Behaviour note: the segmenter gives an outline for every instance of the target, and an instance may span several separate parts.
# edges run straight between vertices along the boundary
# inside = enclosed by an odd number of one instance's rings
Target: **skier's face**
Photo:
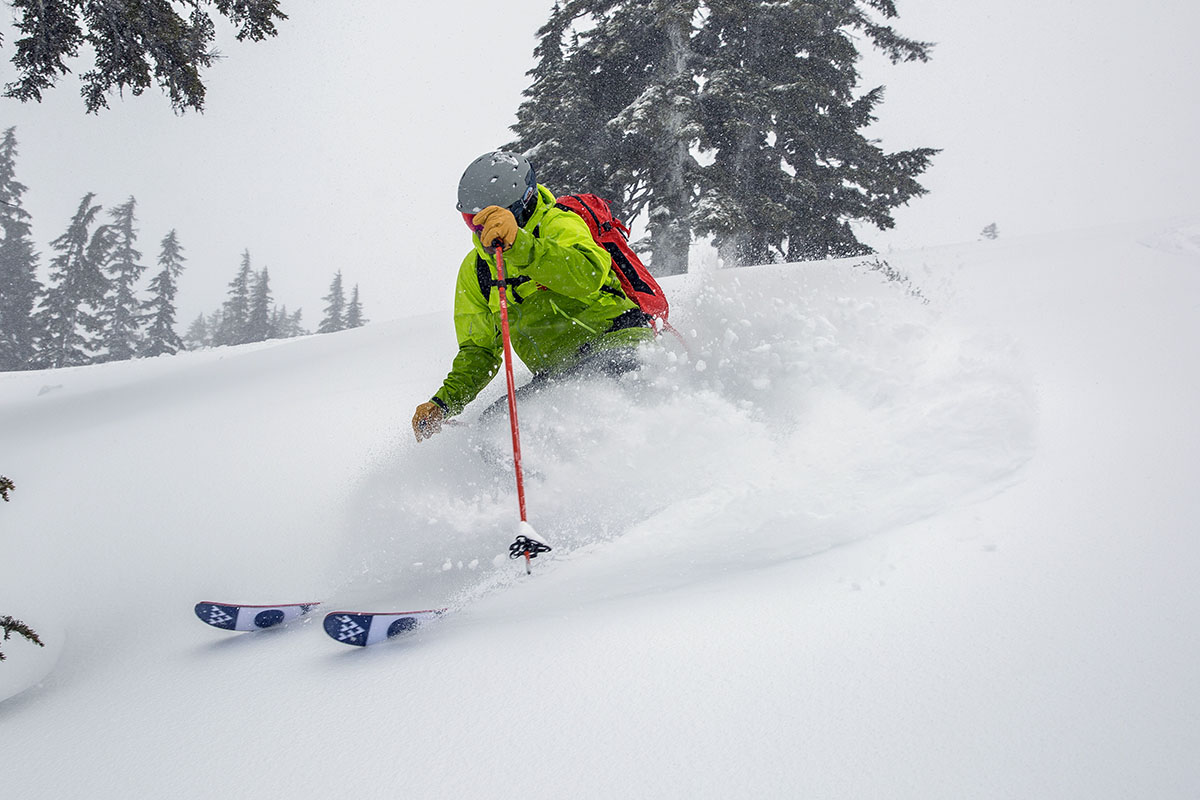
[[[463,212],[462,216],[468,228],[472,230],[476,234],[482,233],[483,227],[475,225],[473,219],[475,215],[469,212]]]

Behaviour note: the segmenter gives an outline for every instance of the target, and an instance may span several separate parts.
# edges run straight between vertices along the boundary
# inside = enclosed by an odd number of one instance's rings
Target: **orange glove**
[[[417,441],[419,442],[432,436],[440,431],[444,417],[443,410],[435,403],[430,401],[421,404],[417,407],[412,422],[414,433]]]
[[[488,206],[476,214],[472,219],[474,226],[482,228],[479,237],[484,246],[490,249],[497,240],[502,241],[502,249],[508,249],[514,244],[519,228],[512,212],[505,208],[497,206]]]

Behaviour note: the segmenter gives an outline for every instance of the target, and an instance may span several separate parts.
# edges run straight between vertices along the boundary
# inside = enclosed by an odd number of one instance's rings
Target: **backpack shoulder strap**
[[[492,277],[491,270],[485,259],[477,254],[476,265],[476,274],[482,296],[485,302],[489,302],[491,290],[500,286],[502,281]],[[531,280],[528,276],[519,276],[512,278],[506,278],[503,284],[506,288],[513,291],[508,292],[508,296],[516,303],[520,303],[524,300],[516,293],[515,288]]]

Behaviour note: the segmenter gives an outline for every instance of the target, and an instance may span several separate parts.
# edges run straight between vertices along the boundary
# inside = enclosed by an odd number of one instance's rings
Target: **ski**
[[[364,647],[387,641],[392,638],[414,631],[424,624],[444,614],[448,608],[415,611],[393,612],[366,612],[336,611],[325,614],[323,626],[326,633],[335,640],[344,644]]]
[[[224,630],[239,631],[252,631],[273,628],[306,616],[321,603],[316,602],[270,605],[256,605],[221,603],[206,601],[195,604],[194,610],[197,617],[208,625]]]

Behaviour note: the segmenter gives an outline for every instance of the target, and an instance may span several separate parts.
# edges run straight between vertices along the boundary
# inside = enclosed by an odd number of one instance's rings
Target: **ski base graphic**
[[[324,630],[331,638],[344,644],[364,647],[384,642],[392,638],[414,631],[422,625],[444,613],[447,609],[432,609],[428,610],[399,612],[354,612],[340,611],[327,613],[324,619]]]
[[[238,631],[252,631],[276,627],[291,622],[308,614],[321,603],[316,602],[274,605],[254,605],[219,603],[205,601],[196,604],[194,609],[197,617],[207,624],[220,629]]]

